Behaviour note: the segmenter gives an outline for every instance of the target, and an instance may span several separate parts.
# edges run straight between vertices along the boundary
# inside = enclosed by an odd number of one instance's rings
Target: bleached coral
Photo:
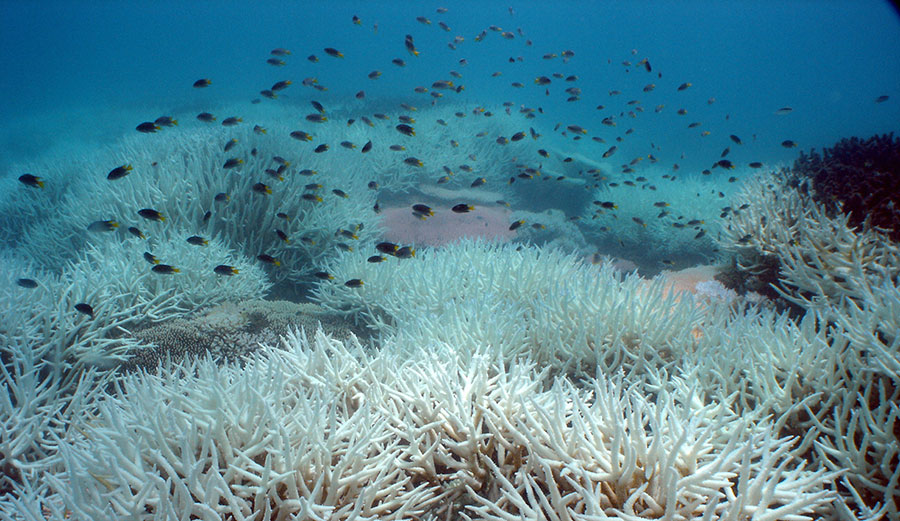
[[[599,515],[639,519],[704,516],[708,519],[808,519],[831,501],[830,473],[804,471],[789,440],[778,440],[760,424],[752,434],[720,404],[696,405],[686,396],[660,395],[651,401],[619,379],[600,378],[583,390],[564,379],[554,380],[528,362],[505,363],[494,354],[458,357],[452,345],[435,345],[435,352],[400,358],[388,345],[372,356],[355,343],[345,344],[319,334],[313,343],[298,334],[289,336],[283,350],[269,349],[240,370],[203,361],[183,365],[155,375],[135,374],[123,380],[120,391],[102,401],[97,415],[81,433],[70,432],[60,448],[67,471],[54,473],[48,481],[77,519],[219,519],[225,516],[235,519],[440,519],[457,516],[478,519],[596,519]]]

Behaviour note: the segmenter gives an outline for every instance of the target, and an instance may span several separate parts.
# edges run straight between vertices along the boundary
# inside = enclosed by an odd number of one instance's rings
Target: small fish
[[[189,244],[199,246],[204,246],[208,245],[208,240],[207,240],[200,236],[189,236],[186,240]]]
[[[339,197],[345,198],[349,198],[349,195],[343,191],[339,189],[333,189],[331,192]]]
[[[318,278],[324,280],[333,280],[334,276],[327,272],[321,271],[317,272],[316,271],[313,275]]]
[[[302,141],[312,141],[313,136],[303,131],[293,131],[289,134],[293,138]]]
[[[236,138],[233,138],[226,142],[222,150],[226,152],[232,149],[236,145],[238,141]]]
[[[418,56],[420,52],[416,48],[414,44],[412,35],[406,34],[404,44],[408,52],[413,55]]]
[[[466,213],[470,211],[474,210],[474,206],[465,203],[461,203],[452,207],[451,210],[456,213]]]
[[[239,158],[230,158],[223,164],[223,169],[231,169],[236,167],[243,163],[243,160]]]
[[[271,49],[270,54],[276,56],[286,56],[291,54],[291,53],[288,49],[282,48],[276,48],[272,50]]]
[[[315,153],[322,153],[328,150],[329,146],[326,144],[319,144],[314,150]]]
[[[415,212],[423,215],[424,216],[433,216],[434,214],[433,210],[429,206],[422,204],[414,204],[412,207]]]
[[[409,136],[415,136],[415,131],[413,127],[407,124],[398,124],[395,128],[399,133]]]
[[[882,103],[888,100],[890,96],[886,95],[881,95],[875,99],[875,103]]]
[[[703,237],[705,235],[706,231],[702,229],[694,236],[694,239],[699,239]]]
[[[136,227],[132,226],[130,227],[126,230],[134,236],[142,239],[146,239],[145,235]]]
[[[725,159],[723,159],[716,162],[716,165],[722,168],[727,169],[734,169],[735,167],[733,163],[729,160]]]
[[[153,121],[156,125],[169,127],[174,126],[178,124],[177,120],[169,116],[162,116]]]
[[[383,73],[379,70],[373,70],[368,74],[368,78],[374,80],[379,78],[382,74]]]
[[[86,303],[77,303],[74,307],[78,312],[82,313],[91,317],[92,319],[94,316],[94,311],[92,307]]]
[[[239,123],[243,121],[242,118],[232,116],[232,117],[225,118],[221,123],[224,126],[235,126]]]
[[[792,112],[794,110],[790,107],[783,107],[778,109],[773,113],[776,115],[786,115]]]
[[[31,174],[24,174],[18,177],[18,179],[20,182],[28,186],[39,188],[44,188],[44,182],[41,177],[37,177]]]
[[[763,166],[763,163],[759,162],[750,162],[748,166],[755,169],[764,167]]]
[[[421,167],[423,166],[423,162],[417,158],[415,157],[408,157],[403,160],[403,162],[407,164],[412,166]]]
[[[507,228],[511,231],[513,231],[525,224],[525,220],[517,220],[510,224],[509,228]]]
[[[485,184],[487,180],[483,177],[481,177],[476,179],[472,182],[470,186],[474,188],[475,187],[481,186]]]
[[[203,88],[207,87],[211,84],[211,80],[205,78],[197,80],[193,83],[193,87],[196,88]]]
[[[172,274],[180,272],[178,268],[165,264],[155,264],[151,269],[154,273],[163,274]]]
[[[394,254],[395,258],[406,259],[415,257],[415,250],[409,246],[405,246],[397,249]]]
[[[143,258],[149,263],[155,265],[160,263],[160,261],[153,255],[149,252],[144,252],[143,254]]]
[[[639,217],[632,217],[632,220],[636,223],[640,225],[645,228],[647,227],[647,224]]]
[[[367,258],[367,262],[372,263],[378,263],[383,262],[387,258],[381,255],[374,255]]]
[[[670,206],[669,203],[662,201],[658,201],[660,202],[655,202],[654,205],[656,207],[661,208]]]
[[[268,264],[272,264],[276,266],[280,266],[281,265],[280,261],[276,258],[270,255],[264,253],[258,255],[257,258],[260,261]]]
[[[370,139],[361,149],[361,153],[365,153],[369,152],[372,148],[373,144],[371,140]]]
[[[153,122],[141,122],[136,128],[137,131],[144,133],[154,133],[162,128]]]
[[[287,63],[285,61],[277,58],[270,58],[266,60],[266,64],[267,63],[273,66],[283,66]]]
[[[25,278],[20,278],[15,282],[19,286],[28,289],[32,289],[37,288],[38,284],[36,280]]]
[[[93,222],[87,227],[87,231],[94,232],[103,232],[114,231],[120,224],[113,220],[99,220]]]
[[[688,82],[684,83],[682,83],[677,89],[677,91],[683,91],[692,86],[692,83]]]
[[[232,276],[239,273],[238,269],[232,266],[226,265],[217,265],[213,270],[215,274],[227,276]]]
[[[364,283],[361,279],[350,279],[343,284],[346,286],[352,288],[357,288],[362,287]]]
[[[607,151],[602,154],[602,158],[607,158],[614,154],[616,152],[617,148],[616,146],[611,146]]]
[[[350,150],[357,148],[355,144],[349,141],[343,141],[339,144],[343,147],[347,149],[352,149]]]
[[[739,145],[741,145],[743,144],[741,139],[737,136],[732,134],[732,135],[729,136],[731,140],[735,143]]]
[[[305,193],[301,195],[301,198],[308,201],[318,202],[322,202],[323,199],[318,195],[313,193]]]
[[[797,143],[791,140],[786,140],[781,143],[782,147],[789,148],[794,148],[798,146]]]
[[[309,114],[304,117],[308,121],[316,123],[322,123],[327,121],[329,119],[321,113],[312,113],[314,114]]]
[[[203,112],[197,115],[197,119],[203,122],[212,122],[216,120],[215,116],[210,113],[206,112]]]
[[[153,209],[146,208],[138,211],[137,213],[142,217],[149,220],[160,221],[165,221],[165,217],[159,212]]]
[[[389,242],[383,242],[376,244],[376,250],[382,253],[393,255],[399,248],[399,245]]]
[[[286,243],[290,243],[290,240],[287,234],[283,231],[279,229],[275,229],[275,233],[282,242]]]
[[[343,58],[344,54],[337,50],[338,49],[327,47],[329,48],[324,48],[324,51],[327,55],[338,58]]]

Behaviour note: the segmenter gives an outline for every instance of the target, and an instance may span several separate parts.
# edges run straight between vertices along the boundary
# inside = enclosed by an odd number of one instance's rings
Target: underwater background
[[[0,1],[0,382],[0,521],[83,519],[722,519],[900,519],[900,137],[900,11],[885,1],[373,2]]]

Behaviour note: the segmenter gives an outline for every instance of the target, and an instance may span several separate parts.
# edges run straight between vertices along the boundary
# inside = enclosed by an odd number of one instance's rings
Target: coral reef
[[[815,201],[826,206],[832,212],[836,211],[848,214],[850,226],[857,227],[864,223],[885,230],[894,242],[900,241],[900,138],[895,138],[891,133],[864,139],[856,137],[842,139],[829,148],[824,148],[821,155],[812,150],[809,154],[802,153],[790,170],[791,182],[811,194]]]
[[[334,338],[344,341],[351,336],[364,337],[367,331],[355,326],[346,319],[324,311],[317,305],[310,303],[301,304],[284,301],[247,300],[239,302],[229,301],[196,313],[190,319],[178,318],[131,332],[142,344],[154,346],[130,352],[126,367],[154,369],[158,364],[166,360],[178,362],[187,357],[199,357],[208,356],[219,362],[230,361],[239,361],[248,357],[262,345],[275,345],[290,329],[302,329],[310,332],[320,329]]]

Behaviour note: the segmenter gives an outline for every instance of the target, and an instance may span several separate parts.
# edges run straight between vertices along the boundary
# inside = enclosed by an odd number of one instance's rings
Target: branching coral
[[[763,424],[750,436],[745,423],[720,404],[695,405],[690,397],[664,394],[650,402],[637,387],[601,377],[585,390],[520,361],[506,364],[490,353],[460,358],[449,344],[434,345],[434,352],[399,358],[389,346],[370,356],[356,344],[344,344],[319,334],[312,344],[297,334],[289,336],[283,350],[268,349],[241,370],[204,361],[178,366],[157,375],[135,374],[123,380],[120,391],[102,401],[98,414],[81,432],[69,432],[61,446],[66,472],[53,474],[48,481],[78,519],[170,519],[174,518],[227,519],[435,519],[458,516],[480,519],[593,519],[606,515],[631,519],[684,518],[706,515],[708,519],[807,519],[830,502],[831,493],[822,488],[832,477],[826,472],[808,472],[796,464],[791,442],[775,439]]]

